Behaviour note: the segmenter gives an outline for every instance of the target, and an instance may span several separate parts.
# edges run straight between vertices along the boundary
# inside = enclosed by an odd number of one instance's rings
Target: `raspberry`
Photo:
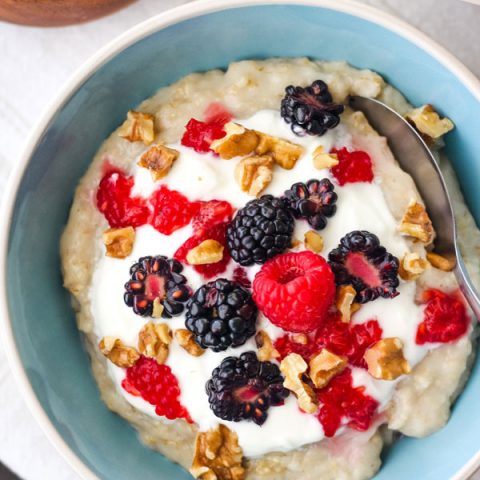
[[[210,228],[202,229],[202,233],[198,235],[194,235],[185,241],[177,250],[174,255],[175,259],[185,264],[187,263],[186,257],[189,251],[207,239],[215,240],[224,246],[223,257],[221,261],[212,264],[196,265],[195,264],[194,269],[208,279],[216,276],[224,272],[231,258],[228,250],[226,247],[226,235],[227,223],[220,223]]]
[[[180,390],[177,379],[168,366],[158,364],[154,359],[141,356],[137,362],[126,370],[126,378],[122,381],[122,386],[128,393],[138,394],[149,403],[155,406],[155,411],[157,415],[166,417],[171,420],[182,418],[191,424],[193,422],[186,408],[182,406],[179,400]]]
[[[321,326],[316,335],[315,341],[318,346],[326,348],[334,354],[344,356],[348,358],[350,364],[360,367],[367,368],[366,362],[363,358],[366,350],[372,345],[380,340],[383,332],[377,320],[370,320],[361,324],[351,324],[342,322],[340,318],[336,315],[329,318],[328,322]]]
[[[332,173],[340,186],[344,185],[347,183],[366,182],[371,183],[374,177],[372,161],[368,153],[361,151],[354,151],[350,152],[344,147],[340,149],[333,148],[330,152],[338,155],[339,164],[331,168]]]
[[[223,119],[210,123],[200,121],[192,118],[185,127],[186,129],[182,137],[181,142],[182,145],[193,148],[197,153],[206,153],[211,151],[210,148],[211,143],[215,140],[225,136],[225,132],[223,128],[225,123]]]
[[[140,197],[132,197],[131,192],[134,182],[133,177],[127,177],[124,173],[117,169],[109,169],[100,182],[97,191],[96,198],[98,210],[103,213],[111,228],[121,228],[130,226],[137,227],[147,223],[150,213],[146,200]]]
[[[193,230],[196,235],[204,236],[206,230],[218,224],[228,223],[231,219],[233,214],[233,208],[229,202],[220,200],[213,200],[202,203],[198,212],[195,216],[192,221]]]
[[[309,337],[306,344],[296,342],[292,339],[290,335],[286,334],[276,339],[274,343],[274,347],[279,353],[281,360],[287,356],[291,353],[296,353],[303,357],[307,362],[320,351],[320,347],[316,343],[316,342]]]
[[[423,321],[418,327],[416,337],[416,344],[435,343],[439,342],[444,343],[453,342],[465,334],[468,330],[469,320],[465,306],[461,298],[456,294],[448,294],[436,289],[429,289],[424,292],[423,296],[423,300],[426,304]]]
[[[151,195],[150,202],[153,209],[153,213],[150,222],[152,226],[162,234],[169,235],[179,228],[186,226],[199,211],[201,204],[200,202],[191,202],[183,195],[177,191],[168,189],[164,184]]]
[[[364,368],[368,368],[363,358],[365,352],[370,346],[379,341],[382,337],[382,329],[376,320],[371,320],[361,324],[350,324],[342,322],[338,314],[334,314],[329,316],[328,320],[317,330],[314,337],[308,339],[307,344],[296,343],[289,335],[285,335],[277,339],[274,344],[275,349],[279,352],[281,360],[290,353],[296,353],[300,355],[307,361],[320,352],[322,348],[326,348],[334,354],[347,357],[350,364]]]
[[[267,261],[255,277],[253,284],[253,293],[254,299],[260,309],[272,323],[288,331],[295,332],[309,332],[319,327],[325,319],[335,296],[335,285],[333,273],[324,258],[309,251],[295,253],[288,253],[277,256]]]
[[[211,102],[207,107],[204,112],[204,121],[207,123],[222,123],[224,124],[232,120],[233,116],[222,103],[218,102]]]
[[[326,437],[333,437],[342,423],[343,418],[348,420],[348,426],[353,429],[361,431],[366,431],[370,426],[379,404],[375,399],[364,393],[365,387],[353,387],[353,381],[350,368],[346,370],[332,379],[326,387],[317,391],[318,397],[322,404],[317,416],[323,427]]]
[[[232,280],[247,289],[251,289],[251,282],[249,278],[248,277],[246,270],[242,267],[239,266],[234,269],[232,276]]]

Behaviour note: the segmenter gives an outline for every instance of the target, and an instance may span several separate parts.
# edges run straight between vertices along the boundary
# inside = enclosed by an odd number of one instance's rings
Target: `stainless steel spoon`
[[[455,260],[454,273],[460,288],[476,317],[480,320],[480,297],[469,276],[462,258],[457,239],[457,229],[449,195],[441,172],[434,156],[422,138],[412,126],[400,115],[392,109],[381,102],[373,99],[357,96],[351,96],[349,103],[352,108],[363,112],[374,129],[386,138],[392,152],[404,171],[411,175],[424,201],[429,215],[437,234],[435,241],[435,252],[445,257]]]

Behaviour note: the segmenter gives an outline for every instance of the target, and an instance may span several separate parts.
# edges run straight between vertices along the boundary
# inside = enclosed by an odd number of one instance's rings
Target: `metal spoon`
[[[480,297],[469,276],[462,258],[457,239],[457,229],[449,195],[441,172],[434,156],[422,138],[412,126],[400,115],[392,109],[381,102],[373,99],[357,96],[351,96],[349,102],[352,108],[363,112],[374,129],[387,139],[391,150],[404,171],[411,175],[424,201],[429,215],[437,235],[435,241],[435,252],[445,257],[455,260],[454,273],[460,288],[476,317],[480,320]]]

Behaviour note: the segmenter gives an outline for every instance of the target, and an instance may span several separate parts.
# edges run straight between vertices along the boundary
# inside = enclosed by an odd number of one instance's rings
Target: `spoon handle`
[[[460,288],[467,302],[471,308],[476,318],[480,321],[480,297],[478,293],[473,285],[466,268],[461,255],[457,249],[457,261],[456,266],[454,270],[455,275]]]

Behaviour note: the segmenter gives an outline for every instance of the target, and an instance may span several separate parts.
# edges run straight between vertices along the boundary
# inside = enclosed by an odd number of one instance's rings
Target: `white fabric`
[[[0,23],[0,198],[3,193],[8,174],[22,150],[24,141],[29,131],[58,90],[75,69],[104,44],[137,23],[168,8],[182,4],[185,0],[140,0],[133,5],[109,17],[84,25],[63,28],[45,29],[18,26]],[[47,479],[72,480],[79,478],[49,443],[27,409],[24,401],[20,396],[7,364],[4,352],[0,348],[0,460],[26,480],[43,480]],[[480,7],[453,0],[362,0],[404,18],[433,37],[469,66],[474,73],[480,76],[480,59],[478,55]]]

